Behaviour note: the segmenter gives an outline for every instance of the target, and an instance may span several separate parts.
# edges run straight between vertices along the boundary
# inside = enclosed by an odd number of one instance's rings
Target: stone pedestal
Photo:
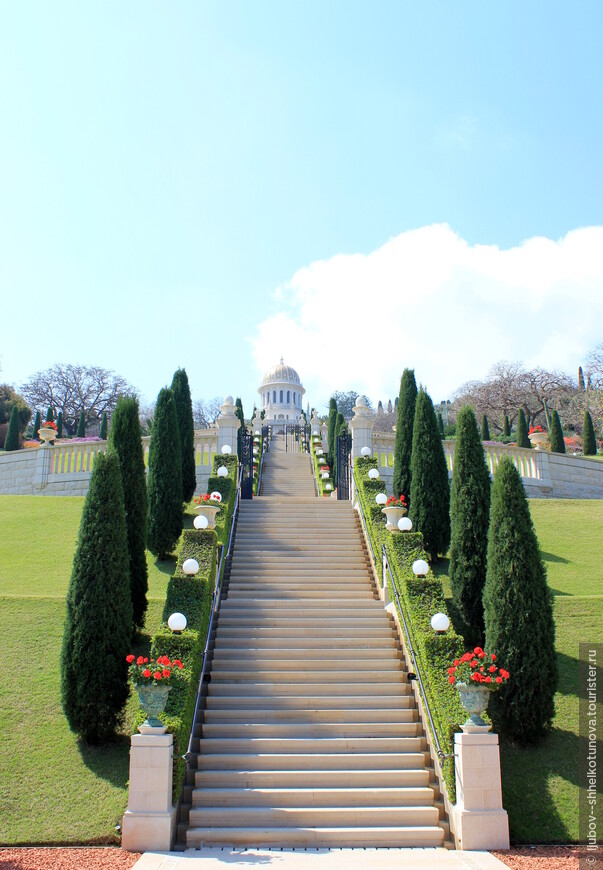
[[[122,823],[122,847],[129,851],[170,851],[175,829],[175,809],[172,805],[173,752],[173,735],[162,733],[163,728],[147,729],[145,734],[134,735],[131,739],[128,804]]]
[[[471,729],[472,733],[455,734],[455,765],[457,801],[454,807],[454,830],[458,848],[464,850],[509,849],[509,837],[508,816],[502,805],[500,757],[497,733],[475,733],[475,729]]]
[[[52,452],[55,446],[46,441],[40,445],[36,452],[36,464],[32,482],[33,494],[40,494],[47,486],[50,469]]]
[[[321,423],[316,411],[314,409],[310,423],[311,427],[311,434],[312,436],[316,435],[321,436]]]
[[[216,421],[218,429],[218,453],[222,454],[222,448],[225,444],[229,446],[233,455],[237,455],[237,433],[241,423],[235,412],[236,408],[232,396],[227,396],[221,408],[220,414]]]
[[[352,433],[352,460],[362,455],[361,451],[363,447],[368,447],[372,450],[373,441],[372,437],[374,421],[374,416],[367,405],[366,399],[360,395],[357,401],[357,405],[353,407],[354,416],[349,423],[349,427]]]
[[[261,435],[262,425],[263,427],[263,422],[261,418],[261,413],[259,409],[256,409],[252,421],[252,433],[254,436]]]

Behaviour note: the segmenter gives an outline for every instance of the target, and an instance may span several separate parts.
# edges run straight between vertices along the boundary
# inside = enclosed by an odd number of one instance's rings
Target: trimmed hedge
[[[311,446],[311,459],[314,467],[315,477],[318,482],[319,492],[319,496],[330,496],[335,490],[335,486],[334,479],[332,475],[334,469],[330,468],[329,477],[323,480],[321,476],[321,467],[318,463],[318,458],[316,455],[316,449],[322,449],[322,441],[312,439]],[[326,488],[329,483],[332,489],[328,490]],[[328,462],[328,456],[324,455],[323,457]]]
[[[382,580],[381,544],[385,545],[391,572],[397,589],[441,747],[445,753],[453,753],[454,735],[466,719],[456,691],[448,682],[447,668],[465,651],[464,639],[451,626],[444,635],[436,635],[431,626],[431,617],[438,612],[447,612],[442,582],[432,574],[420,579],[412,573],[412,563],[417,559],[429,559],[424,551],[422,534],[413,532],[394,534],[387,531],[381,507],[375,503],[375,494],[386,491],[383,481],[368,479],[368,471],[378,466],[375,458],[365,457],[355,459],[355,478],[360,501],[367,524],[367,531],[376,556],[376,571]],[[455,799],[454,758],[447,758],[441,764],[442,772],[451,800]],[[398,609],[398,603],[394,594],[393,599]],[[430,728],[429,721],[425,721],[425,727]]]

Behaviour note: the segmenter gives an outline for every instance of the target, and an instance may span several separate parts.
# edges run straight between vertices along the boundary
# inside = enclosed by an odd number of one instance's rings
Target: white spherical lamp
[[[366,446],[361,449],[361,455],[364,457],[369,457],[371,454],[371,449],[367,446]]]
[[[416,560],[412,566],[413,573],[418,577],[425,577],[429,571],[429,567],[428,563],[424,560]]]
[[[190,558],[185,560],[182,566],[183,572],[188,576],[194,576],[199,570],[199,563],[194,558]]]
[[[379,505],[385,505],[387,502],[387,497],[385,493],[378,493],[375,498],[376,503]]]
[[[168,619],[168,626],[172,632],[176,633],[180,633],[186,629],[187,624],[187,620],[184,614],[177,612],[170,615]]]
[[[326,484],[325,488],[328,492],[329,491],[333,489],[332,484]]]
[[[222,494],[217,491],[213,491],[210,495],[210,500],[214,500],[220,502],[222,501]]]
[[[447,631],[450,626],[450,621],[447,615],[443,613],[436,613],[431,620],[431,626],[433,630],[437,633],[443,633]]]
[[[401,517],[398,522],[398,526],[399,530],[403,532],[410,531],[412,528],[412,521],[407,517]]]
[[[196,529],[200,530],[207,529],[209,522],[207,517],[202,515],[198,515],[193,519],[193,524]]]
[[[221,449],[221,453],[224,455],[230,455],[232,452],[232,448],[228,445],[223,445]]]
[[[374,468],[371,468],[368,473],[368,475],[369,479],[374,480],[379,479],[380,475],[378,469]]]
[[[319,456],[323,456],[324,454],[324,452],[322,448],[320,448],[316,450],[316,455]]]
[[[323,472],[321,475],[322,479],[324,480],[328,479],[329,475],[327,472]]]
[[[226,466],[222,466],[218,468],[217,473],[218,477],[223,478],[224,478],[228,476],[228,470]]]

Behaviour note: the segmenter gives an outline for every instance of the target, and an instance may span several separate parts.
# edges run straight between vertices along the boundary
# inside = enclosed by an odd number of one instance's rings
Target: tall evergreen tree
[[[18,450],[19,448],[19,415],[17,406],[13,405],[4,444],[4,450],[8,452]]]
[[[338,411],[336,417],[334,436],[333,461],[333,465],[331,466],[332,476],[336,483],[338,479],[337,458],[337,440],[345,423],[344,415]]]
[[[179,538],[182,530],[183,513],[181,448],[176,409],[172,391],[164,387],[158,395],[155,411],[149,451],[149,465],[147,485],[148,499],[148,548],[161,559],[165,559],[173,549]]]
[[[76,437],[81,438],[85,437],[86,433],[86,424],[84,411],[82,410],[80,414],[78,425],[76,433]]]
[[[583,371],[582,366],[579,366],[578,373],[578,389],[582,391],[585,391],[585,385]]]
[[[412,446],[410,507],[409,514],[415,530],[423,534],[425,548],[432,560],[436,559],[439,553],[446,553],[450,542],[450,492],[447,466],[442,443],[438,430],[436,417],[431,399],[424,390],[420,389],[417,396]]]
[[[49,406],[47,411],[46,418],[46,422],[54,422],[54,411],[52,406]]]
[[[237,432],[237,453],[240,461],[241,460],[242,444],[242,436],[245,430],[245,421],[241,399],[237,396],[235,403],[236,408],[235,413],[241,424]]]
[[[61,696],[63,708],[71,729],[90,743],[103,742],[112,736],[120,720],[122,710],[129,694],[126,658],[129,648],[132,620],[126,525],[122,485],[117,454],[112,450],[97,454],[82,514],[79,536],[67,598],[67,610],[61,657]]]
[[[403,494],[408,505],[411,497],[411,460],[413,440],[413,432],[417,394],[417,388],[413,369],[405,369],[401,378],[398,404],[394,454],[393,493],[397,497]]]
[[[63,415],[61,411],[59,411],[57,419],[57,438],[62,438],[63,434]]]
[[[35,417],[33,427],[33,438],[39,440],[38,432],[42,424],[40,411],[37,411]]]
[[[488,421],[487,416],[484,414],[482,418],[481,427],[481,441],[490,441],[490,435]]]
[[[517,446],[520,447],[530,449],[531,447],[531,443],[529,439],[527,423],[523,409],[518,409],[517,428]]]
[[[503,436],[508,437],[511,435],[511,431],[509,419],[507,414],[504,414],[503,423]]]
[[[496,654],[498,665],[509,671],[511,680],[492,696],[490,707],[499,728],[521,743],[538,742],[554,716],[554,699],[558,676],[554,640],[555,631],[551,593],[547,585],[545,568],[541,558],[524,489],[518,472],[510,459],[505,457],[497,467],[492,494],[488,547],[488,563],[484,593],[484,609],[487,650]]]
[[[174,374],[171,386],[176,408],[180,438],[182,462],[182,478],[183,498],[184,502],[189,502],[193,497],[196,486],[196,476],[194,438],[194,426],[191,396],[187,374],[184,369],[178,369]]]
[[[337,413],[337,404],[335,398],[331,397],[330,401],[328,421],[327,446],[327,457],[329,466],[333,471],[334,465],[334,441]]]
[[[108,430],[108,423],[106,411],[102,414],[99,434],[100,440],[107,440]]]
[[[583,431],[583,455],[588,456],[592,456],[597,454],[597,447],[594,427],[591,415],[588,410],[585,409]]]
[[[558,413],[555,409],[551,414],[550,421],[550,442],[551,452],[560,453],[566,453],[565,446],[561,424]]]
[[[138,628],[143,628],[147,602],[148,576],[146,557],[147,515],[148,510],[146,480],[139,414],[138,398],[121,396],[113,413],[109,444],[115,451],[118,457],[123,485],[126,523],[133,625]]]
[[[440,433],[441,438],[443,439],[445,438],[445,434],[443,418],[441,412],[438,412],[437,415],[438,428]]]
[[[483,643],[484,623],[482,596],[486,570],[487,541],[489,522],[490,496],[490,477],[473,409],[465,407],[458,414],[450,506],[451,521],[450,578],[454,600],[471,632],[472,643],[479,644]]]

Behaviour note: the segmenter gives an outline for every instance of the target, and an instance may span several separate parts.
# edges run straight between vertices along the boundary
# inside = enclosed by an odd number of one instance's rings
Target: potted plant
[[[535,450],[540,450],[544,448],[548,440],[548,435],[541,425],[530,427],[528,435],[529,439]]]
[[[215,529],[216,514],[221,510],[221,494],[217,492],[213,492],[200,495],[194,500],[195,504],[194,508],[197,513],[205,517],[208,521],[207,529]]]
[[[157,716],[164,711],[171,688],[171,681],[174,670],[183,668],[182,662],[176,658],[173,662],[166,656],[160,656],[155,660],[140,656],[136,657],[131,653],[125,658],[129,665],[129,677],[137,692],[141,708],[147,716],[146,721],[138,729],[142,732],[148,728],[165,728]]]
[[[55,440],[57,436],[57,424],[53,421],[45,421],[42,425],[38,432],[40,439],[45,443],[49,443]]]
[[[398,521],[407,514],[408,506],[405,497],[402,493],[399,498],[392,496],[388,498],[386,505],[382,508],[382,512],[386,517],[386,529],[393,533],[399,532]]]
[[[467,652],[459,659],[455,659],[452,666],[447,669],[449,683],[457,689],[462,706],[470,715],[462,727],[485,727],[488,731],[491,726],[482,719],[481,714],[487,709],[490,693],[499,689],[501,685],[507,682],[510,676],[508,671],[495,665],[496,655],[492,653],[488,654],[480,647],[475,647],[472,652]]]

